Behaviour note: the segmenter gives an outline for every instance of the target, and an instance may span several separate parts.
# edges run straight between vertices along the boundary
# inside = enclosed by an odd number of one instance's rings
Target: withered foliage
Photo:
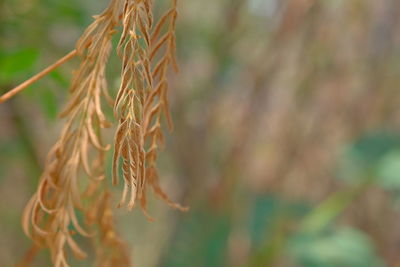
[[[100,194],[94,208],[88,213],[87,222],[89,225],[93,225],[97,224],[100,230],[100,235],[97,242],[95,242],[96,256],[96,261],[95,265],[100,267],[117,266],[125,267],[131,265],[130,259],[127,246],[119,237],[116,230],[113,218],[113,213],[110,202],[111,196],[110,192],[106,190],[105,192]]]
[[[115,137],[113,163],[113,184],[118,184],[119,177],[118,172],[119,161],[121,157],[124,182],[124,188],[120,205],[124,204],[130,190],[130,197],[127,208],[133,208],[136,199],[140,200],[142,208],[146,215],[146,185],[150,184],[154,192],[174,208],[185,210],[186,208],[172,202],[161,189],[158,182],[158,174],[155,166],[159,147],[163,142],[163,134],[161,130],[161,117],[163,113],[167,119],[168,125],[172,130],[172,123],[169,113],[167,94],[168,85],[166,74],[169,66],[173,65],[177,71],[175,56],[175,36],[174,32],[177,13],[175,0],[172,7],[158,22],[153,29],[152,5],[151,1],[142,1],[138,3],[130,1],[125,1],[123,13],[123,32],[118,47],[119,53],[123,61],[122,72],[122,82],[114,106],[114,112],[119,124]],[[167,28],[166,33],[160,37],[163,27]]]
[[[45,167],[36,192],[27,205],[23,217],[23,226],[25,233],[41,246],[49,248],[52,256],[52,261],[55,266],[67,266],[67,246],[77,258],[85,258],[86,254],[73,239],[74,232],[86,237],[95,237],[95,231],[86,231],[77,218],[77,210],[88,218],[86,222],[88,227],[94,224],[98,225],[100,241],[96,243],[97,266],[129,266],[130,262],[126,247],[116,234],[113,223],[113,217],[109,201],[110,196],[103,181],[105,176],[104,167],[105,152],[109,149],[110,145],[104,145],[101,136],[101,129],[111,126],[102,111],[102,102],[115,103],[114,108],[119,124],[115,137],[115,147],[113,163],[113,183],[118,184],[118,161],[122,157],[122,167],[125,184],[120,205],[124,203],[130,187],[131,191],[128,207],[133,209],[135,198],[139,199],[147,217],[145,185],[150,184],[156,194],[173,207],[184,210],[180,205],[173,203],[161,189],[158,183],[156,164],[158,148],[164,139],[161,130],[161,117],[164,113],[171,129],[172,123],[168,112],[167,89],[167,70],[170,65],[177,69],[175,59],[175,43],[176,1],[172,0],[172,6],[153,28],[152,0],[113,0],[102,14],[95,16],[95,20],[86,30],[77,43],[76,50],[82,61],[80,67],[74,74],[70,91],[71,96],[61,115],[66,121],[59,138],[47,156]],[[112,46],[111,39],[120,23],[123,28],[117,51],[123,61],[121,85],[115,101],[109,96],[105,74],[106,66]],[[88,176],[89,180],[79,180],[82,173]]]

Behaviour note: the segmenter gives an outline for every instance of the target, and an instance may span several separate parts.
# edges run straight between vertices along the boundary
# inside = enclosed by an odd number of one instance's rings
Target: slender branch
[[[76,56],[77,52],[76,50],[72,50],[72,51],[59,60],[42,71],[24,82],[17,86],[0,97],[0,103],[2,103],[6,101],[18,93],[25,89],[32,84],[42,78],[55,69],[69,60]]]

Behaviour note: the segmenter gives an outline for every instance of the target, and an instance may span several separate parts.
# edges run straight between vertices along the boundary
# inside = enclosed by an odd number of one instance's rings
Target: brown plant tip
[[[153,28],[152,1],[132,1],[126,0],[124,4],[122,19],[123,23],[123,30],[118,46],[118,53],[122,59],[121,83],[114,106],[114,114],[119,123],[115,136],[114,143],[113,168],[113,185],[117,185],[119,181],[120,160],[124,183],[122,195],[118,207],[125,205],[131,210],[135,205],[136,201],[140,201],[141,208],[148,219],[153,220],[147,213],[146,204],[146,189],[148,185],[153,188],[154,193],[172,207],[184,211],[188,209],[172,202],[159,186],[156,164],[159,148],[163,145],[164,139],[161,127],[162,116],[166,119],[169,129],[172,130],[172,120],[170,115],[167,95],[168,83],[166,75],[170,66],[176,66],[175,51],[175,29],[177,10],[176,1],[172,1],[172,6],[159,20]],[[165,33],[161,34],[164,29]]]

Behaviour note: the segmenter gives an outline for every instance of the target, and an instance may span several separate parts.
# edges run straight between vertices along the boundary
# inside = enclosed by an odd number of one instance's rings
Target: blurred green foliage
[[[312,234],[297,234],[290,240],[289,253],[296,259],[298,266],[315,267],[334,267],[338,266],[349,267],[376,267],[383,266],[382,262],[376,254],[375,249],[370,239],[363,233],[355,229],[347,228],[335,228]]]

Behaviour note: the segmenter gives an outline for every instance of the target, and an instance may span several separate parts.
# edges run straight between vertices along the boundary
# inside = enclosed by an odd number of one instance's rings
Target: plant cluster
[[[183,211],[188,209],[173,202],[160,187],[156,163],[159,149],[163,142],[161,123],[163,116],[172,131],[172,122],[169,112],[167,95],[168,87],[167,73],[170,68],[178,70],[175,58],[175,29],[177,14],[177,0],[171,0],[171,7],[156,21],[153,15],[153,0],[112,0],[103,13],[94,17],[94,21],[86,30],[76,44],[76,48],[68,57],[78,56],[82,63],[74,73],[70,89],[70,97],[61,115],[65,120],[60,136],[48,154],[43,172],[37,190],[28,203],[23,214],[23,226],[25,233],[41,247],[48,248],[51,252],[52,263],[56,266],[68,266],[67,247],[78,258],[85,258],[86,254],[78,245],[74,239],[76,234],[95,239],[96,263],[100,266],[130,266],[130,258],[125,244],[116,233],[110,199],[110,191],[104,180],[106,176],[104,168],[105,156],[111,146],[106,144],[102,137],[102,130],[111,126],[103,111],[105,102],[114,107],[114,114],[118,125],[115,135],[112,174],[113,185],[118,185],[120,170],[124,181],[124,186],[119,206],[124,205],[129,197],[127,208],[132,209],[138,200],[146,217],[151,220],[146,208],[146,194],[148,186],[169,205]],[[110,96],[106,76],[106,67],[112,48],[112,38],[119,28],[123,28],[116,51],[122,62],[120,87],[114,99]],[[79,219],[78,212],[84,218],[83,222]],[[81,179],[84,174],[88,179]]]

